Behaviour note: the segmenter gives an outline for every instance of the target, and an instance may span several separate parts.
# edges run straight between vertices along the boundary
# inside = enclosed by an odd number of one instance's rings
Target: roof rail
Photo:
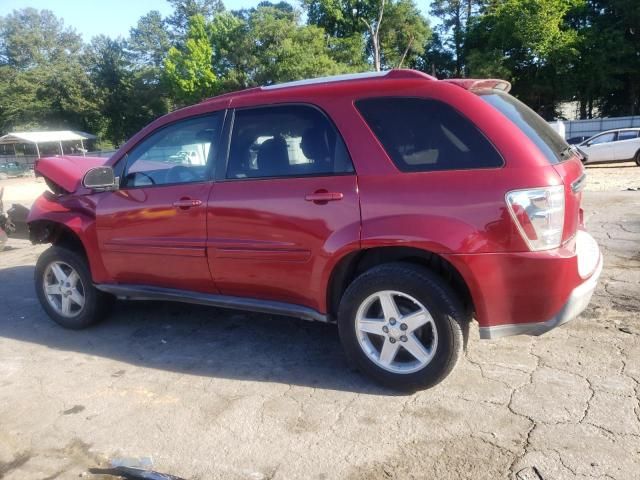
[[[390,71],[383,71],[379,72],[368,72],[358,73],[327,76],[281,83],[259,87],[263,90],[274,90],[284,88],[317,84],[335,82],[383,77],[388,75]]]

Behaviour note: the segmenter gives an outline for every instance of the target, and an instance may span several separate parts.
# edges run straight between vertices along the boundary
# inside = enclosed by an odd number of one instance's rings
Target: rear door
[[[216,284],[223,294],[281,301],[303,305],[322,311],[324,304],[325,275],[330,262],[341,249],[359,246],[360,216],[356,175],[344,144],[338,132],[323,112],[309,105],[282,105],[235,110],[227,163],[222,167],[209,201],[208,240],[210,265]]]
[[[638,138],[639,130],[622,130],[618,132],[617,140],[615,143],[615,156],[618,161],[625,160],[632,160],[640,149],[640,138]]]
[[[211,170],[215,154],[218,150],[223,113],[222,112],[181,120],[155,131],[133,148],[122,161],[126,162],[122,176],[120,189],[103,195],[97,207],[97,233],[105,266],[111,277],[119,283],[142,284],[170,288],[206,292],[216,292],[206,257],[206,205],[212,187]]]

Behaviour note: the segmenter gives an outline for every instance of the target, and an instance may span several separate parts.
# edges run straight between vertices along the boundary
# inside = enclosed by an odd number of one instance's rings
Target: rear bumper
[[[520,335],[524,335],[539,336],[579,316],[587,307],[595,290],[600,275],[604,264],[600,254],[596,268],[591,277],[572,291],[567,301],[563,306],[560,311],[547,321],[536,323],[531,323],[509,324],[493,326],[480,327],[480,339],[494,339],[507,336]]]
[[[595,289],[603,267],[603,259],[596,241],[587,232],[580,230],[572,240],[558,249],[546,251],[466,255],[454,255],[447,257],[461,273],[470,290],[480,330],[480,338],[491,339],[514,335],[540,335],[577,317],[587,307]]]

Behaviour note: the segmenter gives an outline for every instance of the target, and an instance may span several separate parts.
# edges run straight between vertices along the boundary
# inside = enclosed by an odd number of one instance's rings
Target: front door
[[[97,233],[105,267],[112,278],[119,283],[148,285],[205,292],[217,292],[209,271],[206,255],[206,205],[212,188],[211,167],[219,139],[222,120],[222,112],[209,115],[182,120],[159,129],[134,147],[121,161],[126,161],[119,190],[103,196],[97,206]]]
[[[607,132],[593,138],[588,144],[588,146],[585,150],[588,156],[588,163],[597,162],[604,162],[616,160],[615,155],[615,148],[616,132]]]
[[[226,170],[211,193],[209,204],[208,232],[209,258],[216,283],[222,294],[280,301],[304,305],[322,312],[327,271],[331,261],[342,250],[359,247],[360,215],[356,177],[349,157],[340,135],[324,114],[312,106],[292,105],[236,110]]]

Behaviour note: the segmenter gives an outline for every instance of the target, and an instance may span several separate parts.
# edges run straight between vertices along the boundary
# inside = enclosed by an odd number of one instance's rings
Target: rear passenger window
[[[339,134],[323,113],[311,106],[290,105],[237,110],[235,114],[226,177],[232,179],[301,176],[314,176],[349,173],[353,172],[353,166],[344,144]]]
[[[410,172],[501,167],[503,160],[493,146],[471,122],[451,107],[441,101],[404,97],[388,98],[363,99],[356,102],[356,106],[399,170]]]
[[[618,132],[618,139],[616,140],[620,141],[634,139],[638,137],[638,131],[622,131]]]

